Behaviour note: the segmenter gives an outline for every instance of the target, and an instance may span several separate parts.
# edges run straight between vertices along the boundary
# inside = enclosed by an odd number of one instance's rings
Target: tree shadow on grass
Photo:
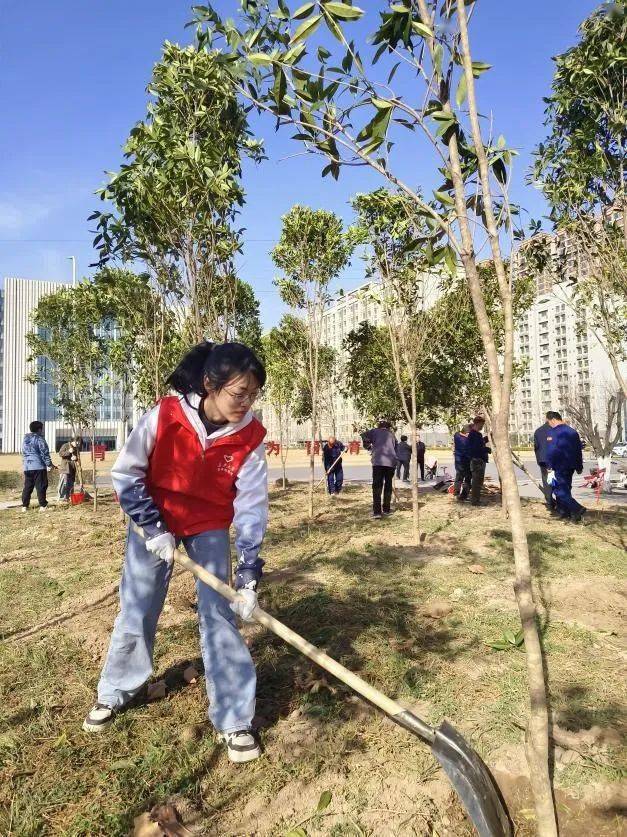
[[[610,702],[600,706],[592,705],[593,701],[589,689],[582,685],[573,684],[557,690],[552,699],[554,715],[560,726],[570,731],[577,732],[581,730],[588,730],[595,726],[603,728],[612,728],[624,731],[626,723],[624,706],[619,703]]]

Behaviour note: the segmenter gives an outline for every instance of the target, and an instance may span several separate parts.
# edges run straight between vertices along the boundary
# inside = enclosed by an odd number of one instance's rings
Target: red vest
[[[265,428],[255,419],[235,433],[212,440],[209,447],[203,448],[196,431],[186,417],[178,397],[169,396],[161,399],[155,444],[149,460],[146,482],[149,493],[157,505],[170,532],[178,536],[188,536],[209,530],[228,529],[234,518],[235,479],[246,458],[262,441],[266,434]]]

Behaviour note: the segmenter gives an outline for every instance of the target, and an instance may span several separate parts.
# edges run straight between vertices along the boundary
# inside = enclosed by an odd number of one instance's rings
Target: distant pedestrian
[[[455,471],[454,494],[460,502],[468,499],[470,493],[471,483],[471,478],[470,461],[467,448],[467,440],[471,425],[465,423],[460,430],[454,434],[454,457]]]
[[[575,472],[581,474],[583,469],[582,446],[580,437],[576,430],[563,422],[560,414],[554,412],[549,420],[551,435],[547,437],[547,445],[546,464],[554,472],[552,487],[556,502],[556,510],[558,515],[564,519],[569,519],[575,522],[581,521],[587,510],[572,497],[572,479]]]
[[[486,444],[486,438],[483,434],[483,430],[485,423],[485,419],[480,416],[476,416],[472,421],[466,442],[466,447],[469,460],[471,476],[471,505],[476,506],[481,505],[481,492],[484,482],[486,465],[489,459],[489,454],[491,450]]]
[[[344,478],[342,453],[345,449],[344,444],[340,442],[333,436],[329,436],[328,440],[323,446],[323,463],[327,479],[327,486],[329,495],[333,497],[341,493]]]
[[[362,438],[365,448],[371,452],[372,470],[373,518],[378,519],[391,514],[391,500],[393,489],[393,479],[397,462],[397,443],[389,421],[381,420],[377,427],[362,434]]]
[[[82,439],[77,436],[70,441],[63,444],[59,451],[59,455],[62,461],[60,468],[58,494],[60,502],[69,502],[76,480],[77,464],[82,444]]]
[[[549,468],[547,464],[548,448],[549,443],[548,439],[552,434],[552,429],[549,420],[561,418],[560,414],[554,411],[548,411],[546,414],[546,420],[544,424],[537,428],[534,434],[534,450],[537,463],[540,468],[542,483],[542,491],[544,495],[547,508],[552,511],[555,507],[555,501],[553,497],[553,488],[547,479]]]
[[[28,510],[33,490],[36,490],[40,511],[47,509],[48,503],[46,495],[48,486],[48,472],[55,468],[52,462],[48,445],[44,437],[44,425],[39,421],[32,421],[29,427],[30,432],[24,436],[22,449],[24,480],[22,495],[22,508],[24,512]]]
[[[417,439],[417,464],[420,470],[420,478],[424,483],[425,477],[425,459],[426,447],[425,443],[421,441],[420,436]]]
[[[409,482],[410,464],[412,454],[412,449],[410,444],[408,444],[408,437],[405,435],[401,435],[400,440],[397,446],[396,453],[397,464],[396,467],[396,477],[400,480],[402,471],[403,475],[403,482]]]

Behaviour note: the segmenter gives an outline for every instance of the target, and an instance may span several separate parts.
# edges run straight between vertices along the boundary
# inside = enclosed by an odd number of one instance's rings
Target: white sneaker
[[[29,508],[25,506],[22,506],[21,509],[22,513],[23,511],[24,513],[29,511]]]
[[[48,505],[44,506],[40,506],[39,508],[39,512],[47,512],[50,510],[50,506]]]
[[[227,752],[229,760],[234,763],[245,763],[257,759],[261,754],[261,748],[249,728],[222,734],[222,739],[227,743]]]
[[[102,732],[107,725],[114,719],[115,711],[107,705],[100,703],[96,703],[90,711],[83,722],[82,729],[87,732],[96,733]]]

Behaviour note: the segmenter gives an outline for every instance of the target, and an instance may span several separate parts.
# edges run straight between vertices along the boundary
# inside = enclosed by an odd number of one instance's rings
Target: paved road
[[[349,458],[344,468],[345,482],[371,482],[371,468],[366,463],[352,465]],[[525,473],[517,469],[517,473],[520,493],[522,497],[541,498],[541,493]],[[593,490],[581,488],[582,477],[575,475],[573,491],[573,495],[585,505],[589,505],[596,500]],[[287,466],[286,472],[289,480],[306,482],[309,478],[309,470],[306,465]],[[282,470],[272,456],[269,460],[269,480],[271,484],[282,476]],[[616,491],[611,495],[602,495],[613,502],[627,505],[627,491]],[[535,460],[524,459],[525,468],[539,480],[540,472]],[[454,476],[454,469],[452,461],[444,459],[438,470],[439,475],[445,467],[449,475]],[[98,476],[98,485],[104,488],[111,487],[110,475],[106,473]],[[489,463],[486,473],[492,480],[497,481],[497,472],[493,463]],[[324,472],[320,462],[316,461],[315,473],[317,480],[321,479]],[[596,465],[596,460],[585,460],[584,465],[584,473],[588,473],[589,469]],[[622,459],[620,464],[627,465],[627,460]],[[424,488],[428,487],[429,483],[425,483]],[[319,491],[324,490],[321,485]]]
[[[365,464],[351,465],[349,460],[344,469],[345,482],[369,482],[371,478],[371,467]],[[542,494],[524,472],[516,469],[521,497],[542,498]],[[582,477],[575,475],[573,483],[573,496],[585,505],[595,501],[595,496],[592,490],[581,487]],[[289,480],[298,481],[307,481],[309,477],[309,467],[298,466],[288,467],[286,473]],[[605,499],[610,499],[614,502],[627,505],[627,491],[616,491],[609,495],[603,495]],[[271,483],[282,476],[282,469],[269,460],[269,479]],[[540,480],[540,469],[534,460],[524,460],[525,466],[533,476]],[[494,463],[489,463],[485,474],[497,482],[497,472]],[[445,462],[438,469],[439,475],[445,467],[449,475],[454,476],[454,468],[452,462]],[[316,462],[315,475],[318,480],[322,478],[324,472],[321,464]],[[584,473],[588,473],[590,468],[596,465],[596,460],[585,460],[584,465]],[[324,490],[321,485],[319,491]]]

